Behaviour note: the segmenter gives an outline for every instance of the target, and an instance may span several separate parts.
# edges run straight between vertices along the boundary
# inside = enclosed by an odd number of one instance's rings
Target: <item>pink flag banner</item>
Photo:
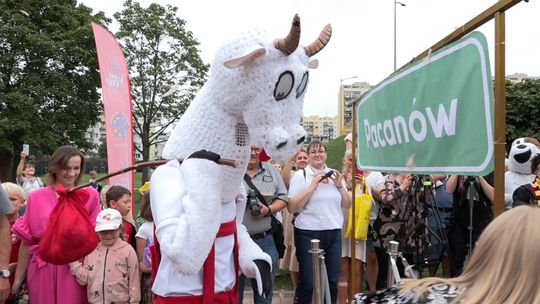
[[[99,65],[104,109],[108,165],[108,171],[113,172],[130,166],[134,164],[133,143],[132,110],[128,68],[121,47],[113,35],[105,28],[97,24],[92,22],[92,27],[94,35]],[[120,185],[130,189],[133,195],[133,189],[134,171],[129,172],[109,178],[109,185]]]

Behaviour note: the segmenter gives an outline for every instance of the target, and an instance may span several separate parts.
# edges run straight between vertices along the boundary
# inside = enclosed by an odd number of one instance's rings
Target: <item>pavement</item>
[[[292,304],[294,299],[294,291],[280,290],[274,290],[273,294],[272,303],[275,304]],[[247,287],[244,293],[243,304],[253,304],[253,293],[251,290],[247,290]]]

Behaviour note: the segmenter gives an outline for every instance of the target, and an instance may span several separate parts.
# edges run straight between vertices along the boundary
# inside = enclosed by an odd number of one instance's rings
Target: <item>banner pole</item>
[[[357,145],[356,136],[356,103],[352,103],[352,108],[352,154],[352,201],[351,210],[352,218],[348,218],[351,222],[351,233],[350,237],[351,255],[351,260],[349,273],[350,277],[349,280],[350,282],[348,292],[348,296],[349,302],[351,301],[355,292],[357,292],[356,285],[356,246],[355,235],[356,227],[355,219],[356,211],[355,204],[356,186],[356,182],[355,178],[357,166],[356,165],[356,143]]]
[[[494,110],[494,154],[494,189],[495,193],[494,210],[494,215],[497,216],[505,211],[504,198],[504,194],[505,184],[504,180],[505,166],[505,147],[506,139],[505,135],[506,125],[505,119],[506,111],[506,106],[505,89],[506,85],[505,72],[505,11],[500,11],[495,14],[495,79],[494,83],[495,87]]]

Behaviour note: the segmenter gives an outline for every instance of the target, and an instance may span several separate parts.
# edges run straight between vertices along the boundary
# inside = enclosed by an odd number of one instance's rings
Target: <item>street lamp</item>
[[[398,1],[396,0],[394,0],[394,71],[395,71],[397,67],[396,66],[396,8],[398,4],[403,7],[407,5],[406,4]]]

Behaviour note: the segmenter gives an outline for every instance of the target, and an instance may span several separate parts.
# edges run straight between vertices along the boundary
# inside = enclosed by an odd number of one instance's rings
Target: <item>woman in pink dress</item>
[[[79,182],[84,171],[84,157],[76,148],[69,146],[62,146],[56,150],[49,160],[48,169],[48,176],[49,186],[37,190],[31,193],[28,198],[26,211],[23,217],[18,219],[11,231],[22,239],[19,255],[18,265],[15,276],[15,281],[12,287],[13,293],[18,290],[25,276],[29,296],[31,304],[40,303],[51,304],[55,303],[62,304],[68,304],[88,303],[86,296],[86,289],[78,284],[70,273],[69,264],[59,265],[50,264],[42,260],[38,253],[40,240],[49,223],[49,217],[58,201],[58,195],[54,190],[57,184],[67,189],[75,187]],[[89,198],[85,206],[91,222],[94,226],[96,217],[100,210],[98,194],[93,188],[88,187]]]

